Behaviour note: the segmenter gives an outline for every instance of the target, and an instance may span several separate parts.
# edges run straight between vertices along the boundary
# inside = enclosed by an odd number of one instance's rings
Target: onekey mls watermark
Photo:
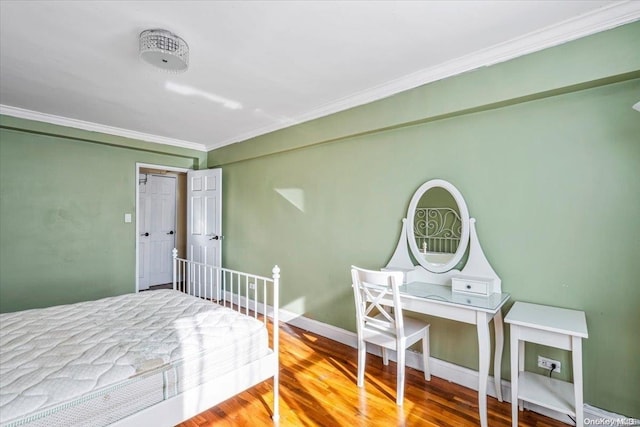
[[[613,418],[605,419],[601,418],[597,419],[584,418],[584,426],[590,425],[595,426],[610,426],[614,427],[621,426],[640,426],[640,419],[632,418],[621,417],[619,418]]]

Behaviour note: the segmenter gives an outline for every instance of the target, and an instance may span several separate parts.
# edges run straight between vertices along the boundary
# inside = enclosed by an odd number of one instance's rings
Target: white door
[[[210,169],[206,170],[188,171],[187,176],[187,256],[190,260],[216,266],[221,266],[222,217],[221,213],[222,197],[222,169]],[[200,295],[208,299],[213,295]]]
[[[176,202],[176,178],[171,176],[165,176],[146,174],[141,174],[139,182],[139,248],[139,290],[147,289],[151,286],[172,282],[172,250],[175,246]]]

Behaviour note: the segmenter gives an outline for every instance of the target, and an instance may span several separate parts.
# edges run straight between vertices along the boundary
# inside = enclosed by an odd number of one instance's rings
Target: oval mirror
[[[407,234],[409,246],[413,255],[421,266],[434,273],[441,273],[449,271],[459,263],[465,253],[469,240],[469,216],[466,204],[460,192],[451,183],[436,178],[425,183],[417,190],[411,200],[407,215]]]

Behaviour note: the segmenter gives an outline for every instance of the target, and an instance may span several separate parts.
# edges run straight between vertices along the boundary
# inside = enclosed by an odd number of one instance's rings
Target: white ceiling
[[[204,150],[235,142],[381,98],[441,78],[514,57],[632,21],[640,19],[640,1],[307,1],[1,1],[0,11],[0,113]],[[164,28],[181,36],[190,46],[190,69],[184,74],[170,74],[153,68],[138,58],[138,34],[149,28]]]

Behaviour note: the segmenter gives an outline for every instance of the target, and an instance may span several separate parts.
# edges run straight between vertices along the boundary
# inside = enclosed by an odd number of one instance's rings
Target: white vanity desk
[[[504,341],[502,307],[510,297],[508,293],[501,293],[501,280],[492,268],[481,249],[475,228],[475,219],[470,218],[466,202],[456,187],[446,181],[435,179],[427,182],[418,188],[411,200],[395,252],[384,270],[403,271],[404,282],[400,289],[403,309],[424,314],[476,325],[479,345],[479,372],[478,399],[480,423],[482,427],[487,427],[487,390],[491,351],[489,323],[493,319],[495,331],[494,378],[496,397],[502,402],[501,379],[500,371]],[[466,252],[468,256],[462,270],[457,269]],[[452,281],[456,281],[455,290]]]
[[[498,368],[494,376],[494,381],[497,400],[502,401],[500,370],[504,343],[503,324],[501,308],[509,298],[509,293],[494,293],[487,297],[478,297],[453,293],[450,286],[425,283],[421,282],[412,282],[400,286],[403,309],[434,316],[476,325],[477,329],[479,349],[479,374],[478,397],[479,411],[481,426],[487,426],[487,389],[491,352],[491,347],[489,331],[489,322],[494,319],[495,339],[494,366]]]

